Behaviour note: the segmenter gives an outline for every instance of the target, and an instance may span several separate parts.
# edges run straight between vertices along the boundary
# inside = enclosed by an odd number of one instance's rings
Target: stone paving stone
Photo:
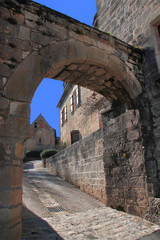
[[[93,207],[87,210],[75,212],[69,212],[69,210],[57,213],[48,211],[48,207],[53,207],[59,205],[58,201],[54,199],[54,194],[51,196],[47,191],[47,187],[41,183],[44,181],[45,177],[46,178],[53,181],[51,173],[48,173],[47,169],[43,169],[40,167],[39,169],[35,169],[29,170],[25,174],[27,174],[28,178],[26,176],[25,181],[29,181],[32,190],[37,197],[36,204],[38,206],[37,200],[41,202],[41,207],[43,206],[48,213],[45,216],[42,212],[40,217],[36,217],[34,214],[27,210],[28,214],[24,219],[24,229],[26,233],[27,240],[38,239],[44,240],[49,239],[77,240],[92,240],[96,239],[103,240],[145,240],[156,240],[160,239],[160,226],[144,220],[142,218],[124,213],[108,207],[103,206]],[[72,192],[74,187],[71,184]],[[49,188],[50,185],[48,185],[48,191],[50,191]],[[61,184],[65,185],[65,181]],[[31,218],[27,217],[31,214]],[[53,182],[52,187],[53,189]]]
[[[50,226],[52,226],[62,238],[67,240],[74,239],[78,240],[83,239],[87,240],[90,239],[104,239],[121,240],[119,239],[128,240],[134,240],[139,239],[144,236],[152,233],[160,228],[160,226],[151,223],[140,218],[135,216],[131,216],[125,213],[114,210],[107,207],[100,208],[89,210],[85,213],[68,214],[57,215],[57,218],[44,218],[44,220],[48,222]],[[148,239],[150,238],[145,238]]]

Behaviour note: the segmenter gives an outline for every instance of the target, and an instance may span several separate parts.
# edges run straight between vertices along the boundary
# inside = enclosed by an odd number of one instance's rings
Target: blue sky
[[[30,122],[32,123],[40,113],[42,114],[50,125],[51,126],[56,129],[57,135],[58,137],[59,135],[59,109],[56,107],[61,96],[63,92],[63,82],[51,79],[47,79],[45,78],[41,83],[37,89],[33,97],[31,105],[31,115]],[[38,0],[34,2],[36,2],[46,6],[50,8],[65,14],[80,21],[81,22],[89,25],[92,26],[93,19],[96,12],[96,0]]]

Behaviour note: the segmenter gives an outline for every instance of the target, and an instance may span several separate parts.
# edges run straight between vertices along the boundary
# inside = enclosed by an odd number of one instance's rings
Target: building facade
[[[33,121],[33,122],[30,127],[30,131],[29,138],[25,141],[24,148],[24,153],[28,152],[26,151],[37,150],[41,150],[55,148],[56,135],[56,131],[50,126],[41,114]]]
[[[64,92],[58,104],[60,117],[60,138],[62,143],[68,146],[81,139],[85,137],[102,127],[102,118],[100,113],[101,109],[108,105],[110,103],[103,96],[90,90],[86,88],[80,87],[76,85],[70,85],[64,83]]]

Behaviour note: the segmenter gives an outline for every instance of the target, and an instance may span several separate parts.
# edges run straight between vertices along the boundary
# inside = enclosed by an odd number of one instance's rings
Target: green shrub
[[[41,158],[43,159],[48,158],[54,155],[58,152],[56,149],[46,149],[42,151],[40,155]]]
[[[31,158],[40,158],[40,153],[43,151],[41,150],[33,150],[26,152],[26,157]]]

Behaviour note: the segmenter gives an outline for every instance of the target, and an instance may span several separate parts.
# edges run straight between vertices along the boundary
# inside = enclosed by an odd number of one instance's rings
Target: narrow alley
[[[95,239],[104,240],[149,240],[156,240],[160,239],[160,226],[153,224],[138,217],[123,213],[107,207],[102,203],[76,188],[72,185],[66,182],[60,178],[48,172],[47,169],[42,168],[41,161],[37,160],[38,161],[32,161],[24,164],[23,171],[23,240],[58,240],[62,239],[67,240],[91,240]]]

